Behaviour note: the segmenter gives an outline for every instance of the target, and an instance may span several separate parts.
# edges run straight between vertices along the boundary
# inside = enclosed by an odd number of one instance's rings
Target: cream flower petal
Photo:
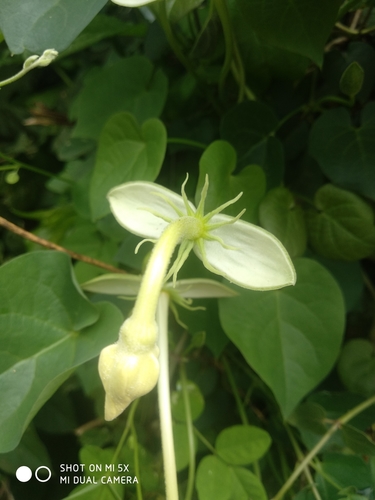
[[[165,287],[166,290],[171,289],[184,298],[216,298],[237,296],[237,293],[223,284],[213,280],[201,278],[194,279],[188,279],[178,280],[174,287],[172,283],[168,283]]]
[[[117,221],[129,231],[141,237],[153,239],[159,238],[163,231],[167,227],[168,222],[160,217],[172,220],[178,219],[179,215],[176,211],[166,200],[169,200],[181,213],[181,215],[186,215],[186,209],[182,197],[170,190],[154,183],[139,181],[125,183],[114,188],[108,193],[108,199],[113,213]],[[188,203],[194,211],[195,209],[194,204]]]
[[[112,0],[113,3],[123,6],[130,7],[138,7],[146,5],[155,1],[156,0]]]
[[[108,273],[92,279],[80,285],[83,290],[94,293],[122,296],[135,296],[138,294],[141,282],[141,276],[126,274],[116,274]]]
[[[230,249],[222,246],[218,241],[206,239],[201,241],[200,246],[196,245],[194,249],[198,256],[209,270],[226,278],[230,281],[245,288],[260,290],[270,290],[295,284],[296,276],[292,262],[285,248],[272,234],[259,227],[244,221],[239,220],[232,224],[222,226],[209,232],[210,235],[220,238]],[[233,220],[231,217],[220,214],[214,216],[208,223],[213,224]]]

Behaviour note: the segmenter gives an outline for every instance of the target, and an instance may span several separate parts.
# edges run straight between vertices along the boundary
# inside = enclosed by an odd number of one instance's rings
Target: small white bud
[[[122,413],[129,405],[133,401],[151,391],[155,386],[158,380],[159,374],[159,362],[158,360],[159,350],[157,346],[141,351],[134,353],[128,350],[127,346],[120,340],[118,343],[110,345],[101,351],[99,362],[99,373],[106,393],[105,404],[105,420],[112,420]]]

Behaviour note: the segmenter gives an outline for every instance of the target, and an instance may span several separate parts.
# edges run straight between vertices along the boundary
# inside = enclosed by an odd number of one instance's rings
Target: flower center
[[[179,221],[183,229],[183,239],[194,241],[198,239],[203,237],[206,231],[205,225],[202,219],[198,217],[192,216],[184,216],[179,219]]]

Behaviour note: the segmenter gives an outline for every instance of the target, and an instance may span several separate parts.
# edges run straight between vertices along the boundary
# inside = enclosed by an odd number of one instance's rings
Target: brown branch
[[[29,232],[10,222],[2,217],[0,217],[0,225],[12,232],[24,238],[29,240],[42,246],[53,250],[60,251],[69,255],[73,259],[81,261],[101,268],[106,270],[110,272],[119,273],[125,273],[125,271],[85,255],[80,254],[69,250],[56,244],[44,239],[37,236]]]

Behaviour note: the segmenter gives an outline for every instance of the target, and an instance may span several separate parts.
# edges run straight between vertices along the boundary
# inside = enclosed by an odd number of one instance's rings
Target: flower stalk
[[[159,357],[160,365],[160,372],[158,384],[158,397],[160,420],[162,447],[166,493],[167,500],[178,500],[178,493],[177,476],[171,411],[170,396],[169,366],[168,353],[168,314],[169,296],[166,292],[162,292],[159,299],[157,313],[157,321],[159,329],[159,341],[158,339],[160,353]]]

